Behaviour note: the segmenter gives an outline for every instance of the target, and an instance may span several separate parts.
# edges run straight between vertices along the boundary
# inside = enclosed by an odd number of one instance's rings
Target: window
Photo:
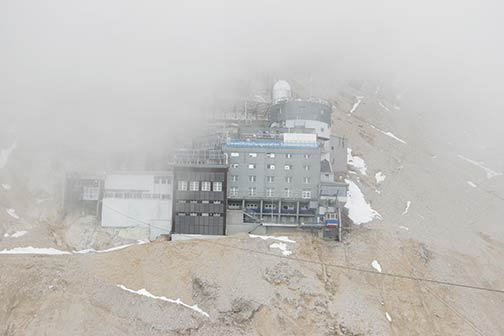
[[[274,181],[274,176],[267,176],[267,182],[269,183],[273,183]]]
[[[239,164],[238,163],[235,163],[231,164],[231,167],[234,168],[238,168],[239,166]]]
[[[157,184],[171,184],[171,177],[165,176],[155,176],[154,179],[154,183]]]
[[[291,170],[292,169],[292,165],[284,165],[284,170]]]
[[[83,200],[98,200],[99,198],[99,188],[97,187],[84,187],[83,190]]]
[[[201,184],[201,190],[204,191],[211,191],[211,182],[207,181],[203,181]]]
[[[190,213],[190,216],[197,216],[197,213]]]
[[[267,157],[272,159],[275,158],[275,153],[267,153],[266,155]]]
[[[248,169],[255,169],[256,167],[256,165],[254,164],[248,164]]]
[[[309,159],[310,158],[310,154],[304,154],[304,159]]]
[[[256,188],[254,187],[250,187],[248,190],[248,196],[256,196]]]
[[[238,187],[230,187],[230,195],[228,196],[233,197],[237,197],[238,195]]]
[[[273,164],[268,164],[267,167],[267,169],[271,170],[275,170],[275,165]]]
[[[291,153],[287,153],[286,155],[285,153],[285,157],[289,159],[292,158],[292,154]]]
[[[221,214],[219,213],[213,213],[213,217],[221,217]]]
[[[213,191],[216,191],[221,192],[222,190],[222,182],[213,182]]]
[[[239,157],[239,153],[237,152],[231,152],[230,155],[232,157]]]
[[[291,197],[292,195],[291,190],[289,188],[285,188],[284,191],[284,197]]]
[[[286,178],[285,176],[285,182],[288,183],[292,183],[293,178],[291,176],[287,176]]]
[[[221,204],[221,201],[217,200],[212,203],[214,204]]]
[[[237,182],[238,180],[238,176],[236,175],[231,175],[231,182]]]
[[[305,199],[310,199],[311,197],[311,191],[307,190],[303,190],[302,193],[302,198]]]
[[[190,191],[199,191],[199,182],[197,181],[191,181],[190,184]]]
[[[206,217],[210,216],[209,215],[209,213],[201,213],[201,216]]]
[[[253,175],[249,176],[249,182],[256,182],[256,176],[251,176]]]
[[[310,171],[310,166],[308,165],[304,165],[304,170],[308,171],[309,169]]]
[[[181,191],[187,191],[187,181],[178,181],[178,190]]]
[[[266,191],[266,196],[269,197],[274,197],[275,191],[275,189],[273,188],[267,188]]]
[[[303,180],[304,185],[305,184],[309,184],[310,182],[310,177],[304,177]]]
[[[257,153],[249,153],[248,156],[252,158],[256,158],[257,157]]]

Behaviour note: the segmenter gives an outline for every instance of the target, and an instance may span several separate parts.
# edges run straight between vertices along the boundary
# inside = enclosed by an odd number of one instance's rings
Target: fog
[[[7,125],[37,142],[74,144],[78,146],[94,140],[117,147],[128,145],[132,138],[146,138],[145,145],[166,140],[166,134],[184,134],[188,125],[195,125],[208,110],[206,106],[215,97],[239,97],[249,94],[250,81],[283,78],[312,86],[314,95],[330,98],[353,79],[395,88],[401,95],[401,112],[408,118],[419,118],[432,129],[432,134],[444,134],[448,141],[465,141],[495,148],[504,144],[502,128],[504,59],[502,3],[497,1],[423,1],[415,3],[397,0],[340,2],[334,1],[155,1],[95,0],[85,1],[51,0],[43,1],[1,0],[0,5],[0,90],[0,124]]]

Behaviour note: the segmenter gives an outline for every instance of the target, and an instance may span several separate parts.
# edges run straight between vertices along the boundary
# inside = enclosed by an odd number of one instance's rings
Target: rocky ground
[[[362,191],[370,204],[382,217],[365,224],[348,226],[342,243],[321,240],[309,232],[282,232],[296,243],[252,238],[244,234],[208,241],[199,240],[149,243],[111,252],[59,255],[0,255],[0,335],[7,335],[311,335],[504,335],[504,294],[389,276],[396,274],[504,290],[504,229],[501,224],[504,206],[504,163],[473,157],[475,150],[444,142],[441,137],[428,131],[423,116],[411,116],[399,109],[398,102],[371,90],[355,91],[349,89],[335,98],[334,133],[347,137],[354,156],[363,158],[367,167],[366,174],[352,168],[348,176]],[[57,194],[54,190],[37,191],[11,168],[18,159],[15,151],[8,166],[1,171],[1,183],[10,183],[11,190],[0,189],[0,251],[29,246],[71,251],[91,247],[100,249],[129,242],[110,239],[108,245],[106,235],[88,228],[77,228],[57,220],[57,200],[39,201]],[[89,239],[86,244],[75,245],[76,231]],[[290,256],[273,246],[275,242],[285,244]],[[374,175],[379,172],[386,177],[379,183]],[[152,297],[132,292],[145,289]],[[19,231],[28,231],[20,237],[10,236]],[[19,219],[6,212],[14,208]],[[169,300],[179,298],[188,307]],[[360,104],[349,114],[360,98]]]

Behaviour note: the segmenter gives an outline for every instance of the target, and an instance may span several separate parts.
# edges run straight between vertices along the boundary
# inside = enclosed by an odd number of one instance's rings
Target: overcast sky
[[[502,6],[500,1],[435,0],[417,1],[392,0],[378,1],[213,1],[47,0],[43,1],[0,0],[0,112],[5,120],[14,118],[16,123],[37,123],[39,127],[58,127],[72,133],[77,129],[98,127],[103,132],[120,133],[124,124],[147,128],[166,124],[175,125],[184,117],[196,120],[202,101],[222,92],[233,92],[237,82],[267,74],[280,78],[313,79],[315,94],[330,98],[343,85],[353,79],[399,83],[404,105],[410,111],[436,116],[444,123],[456,117],[462,128],[469,125],[490,130],[490,134],[502,133],[504,58]],[[99,125],[86,126],[81,120],[107,120]],[[488,136],[488,132],[480,130],[481,136]]]

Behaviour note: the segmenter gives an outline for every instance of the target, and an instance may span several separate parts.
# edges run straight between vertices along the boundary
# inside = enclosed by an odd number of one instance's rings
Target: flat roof
[[[232,140],[228,140],[225,145],[231,147],[252,147],[275,148],[319,148],[319,144],[316,142],[294,142],[272,141],[254,141]]]

